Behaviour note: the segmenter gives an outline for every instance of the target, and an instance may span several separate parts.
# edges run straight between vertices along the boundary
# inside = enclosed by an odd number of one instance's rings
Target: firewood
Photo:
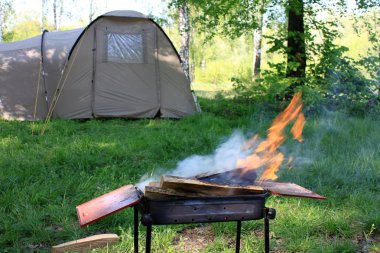
[[[294,183],[286,182],[264,181],[257,181],[256,184],[262,187],[266,190],[270,192],[275,195],[282,196],[290,196],[297,197],[310,198],[315,199],[326,200],[326,197],[322,196]]]
[[[181,191],[170,189],[164,189],[159,187],[151,186],[146,186],[144,196],[149,199],[156,200],[172,199],[178,197],[198,197],[201,195],[194,193]]]
[[[160,185],[160,182],[152,181],[154,182],[149,182],[148,186],[157,187],[161,186]]]
[[[186,192],[194,194],[195,192],[199,196],[222,196],[241,195],[257,193],[261,193],[265,190],[260,186],[236,186],[226,185],[204,182],[196,179],[192,179],[170,176],[162,176],[160,184],[162,189],[172,189],[178,191]]]
[[[103,247],[116,243],[119,241],[119,237],[115,234],[99,234],[101,235],[96,235],[77,240],[72,241],[68,242],[58,245],[52,247],[52,253],[74,252],[86,252],[92,249]]]
[[[202,181],[212,183],[231,185],[235,185],[244,186],[254,185],[257,177],[257,174],[255,170],[247,170],[244,168],[238,168],[231,170],[227,171],[218,173],[207,173],[196,175],[195,178]]]
[[[82,227],[90,224],[109,215],[121,210],[127,207],[132,206],[137,203],[142,199],[142,196],[138,190],[132,185],[126,185],[87,202],[77,206],[77,214],[79,222]]]

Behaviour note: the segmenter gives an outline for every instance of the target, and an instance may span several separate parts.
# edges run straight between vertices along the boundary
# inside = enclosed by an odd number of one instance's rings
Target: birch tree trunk
[[[54,30],[57,31],[60,29],[60,25],[63,11],[63,0],[54,0],[53,3],[53,7],[54,25]]]
[[[262,41],[263,20],[263,14],[259,11],[257,15],[258,23],[258,28],[254,30],[253,35],[253,44],[252,65],[252,80],[254,80],[260,76],[261,64]]]
[[[54,30],[57,31],[58,31],[58,27],[57,16],[57,0],[54,0],[53,5],[53,9],[54,25]]]
[[[186,0],[184,0],[180,5],[178,8],[179,14],[179,19],[180,41],[180,48],[179,52],[182,62],[182,67],[187,78],[191,81],[190,75],[189,64],[189,55],[190,35],[189,16],[187,3]]]
[[[257,28],[253,31],[253,35],[252,41],[253,45],[252,52],[252,80],[254,80],[260,76],[261,64],[262,48],[262,44],[263,22],[263,17],[264,9],[266,2],[266,0],[260,0],[258,1],[253,1],[253,3],[257,2],[256,3],[255,11],[253,15],[254,15],[257,23]]]
[[[3,27],[3,2],[4,1],[0,0],[0,43],[4,42],[3,41],[3,31],[2,33]]]

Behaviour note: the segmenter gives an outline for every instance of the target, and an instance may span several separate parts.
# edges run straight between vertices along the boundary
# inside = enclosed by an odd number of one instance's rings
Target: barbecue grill
[[[258,220],[264,218],[265,242],[265,252],[269,252],[269,219],[274,219],[276,214],[275,208],[265,208],[265,200],[270,193],[266,192],[262,194],[220,197],[174,198],[176,199],[154,200],[144,198],[135,206],[134,219],[134,236],[135,240],[134,247],[134,251],[138,253],[138,221],[139,211],[141,214],[141,223],[147,228],[146,235],[146,252],[150,252],[151,247],[152,225],[186,224],[235,221],[237,222],[236,231],[236,252],[240,252],[241,222],[247,220]]]
[[[134,207],[134,252],[138,253],[139,229],[139,221],[146,227],[146,253],[151,251],[152,225],[164,225],[221,222],[236,222],[236,252],[240,251],[241,226],[243,221],[264,219],[264,236],[265,252],[269,252],[269,220],[275,218],[276,210],[265,206],[266,199],[271,195],[290,196],[318,199],[326,199],[324,197],[293,183],[275,182],[257,182],[256,186],[237,187],[207,183],[197,180],[184,179],[176,177],[163,177],[160,188],[146,187],[145,195],[136,187],[132,185],[125,186],[77,206],[77,212],[79,220],[81,226],[86,226],[104,217],[128,207]],[[221,194],[217,196],[211,196],[205,193]],[[175,190],[166,189],[165,187],[174,187]],[[194,189],[199,190],[198,194],[194,194]],[[193,191],[185,191],[191,189]]]

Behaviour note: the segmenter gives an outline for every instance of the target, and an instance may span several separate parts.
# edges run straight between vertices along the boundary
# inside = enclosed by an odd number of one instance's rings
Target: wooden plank
[[[195,176],[196,179],[206,182],[219,184],[234,185],[245,186],[254,185],[257,178],[257,174],[255,170],[247,170],[244,168],[239,168],[235,169],[219,173],[206,173]]]
[[[199,194],[195,193],[181,191],[177,190],[169,189],[164,189],[160,187],[150,186],[146,186],[144,196],[149,199],[154,199],[158,200],[163,199],[171,199],[181,197],[199,197]]]
[[[327,198],[311,191],[311,190],[305,188],[296,184],[288,182],[263,181],[257,181],[256,184],[275,195],[282,196],[289,196],[305,198],[310,198],[315,199],[326,200]]]
[[[147,185],[149,186],[156,187],[160,187],[160,182],[152,181],[154,182],[151,182]]]
[[[170,189],[164,189],[160,187],[150,186],[146,186],[144,196],[149,199],[156,200],[160,200],[171,199],[181,197],[199,197],[200,195],[196,193],[187,192]]]
[[[138,203],[142,198],[142,194],[132,185],[127,185],[122,187],[101,196],[91,200],[76,207],[77,211],[77,215],[79,220],[80,226],[85,226],[105,217],[121,210],[127,207],[132,206]]]
[[[77,252],[86,252],[93,249],[108,246],[116,243],[119,241],[119,237],[115,234],[99,234],[101,235],[96,235],[81,239],[68,242],[58,245],[52,247],[52,253]]]
[[[192,179],[170,176],[162,176],[160,184],[162,189],[172,189],[178,191],[192,193],[196,193],[200,196],[222,196],[241,195],[259,193],[263,193],[264,189],[260,186],[236,186],[226,185],[204,182],[196,179]]]

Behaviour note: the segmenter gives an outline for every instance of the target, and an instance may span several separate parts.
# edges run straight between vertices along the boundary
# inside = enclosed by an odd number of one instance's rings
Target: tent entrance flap
[[[108,28],[104,29],[100,27],[96,30],[96,44],[97,44],[95,81],[94,86],[94,113],[95,117],[107,116],[110,117],[130,117],[135,118],[154,117],[159,109],[157,86],[155,50],[156,46],[155,37],[155,31],[151,29],[137,29],[132,26],[133,30],[125,26],[115,29],[114,25],[112,30]]]

